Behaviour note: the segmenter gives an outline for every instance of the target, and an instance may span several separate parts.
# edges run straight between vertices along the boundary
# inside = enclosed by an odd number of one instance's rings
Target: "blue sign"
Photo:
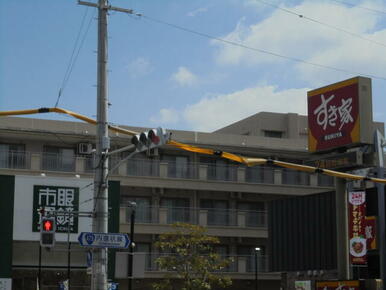
[[[118,290],[118,285],[120,284],[113,282],[109,282],[108,285],[108,290]]]
[[[114,248],[121,249],[128,248],[130,242],[129,238],[127,234],[115,233],[99,233],[85,232],[81,232],[78,238],[79,243],[81,246],[95,248]]]

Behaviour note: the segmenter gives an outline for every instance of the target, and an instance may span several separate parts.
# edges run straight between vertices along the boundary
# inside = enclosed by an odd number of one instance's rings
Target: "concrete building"
[[[158,269],[154,261],[159,254],[154,244],[159,234],[170,230],[170,224],[179,221],[202,225],[208,228],[208,234],[220,237],[221,243],[216,249],[221,255],[234,257],[234,263],[225,271],[233,280],[232,289],[254,289],[254,248],[260,247],[258,270],[259,289],[279,289],[281,273],[269,273],[267,241],[267,202],[283,197],[309,195],[333,190],[333,178],[267,166],[247,167],[224,159],[183,151],[170,146],[165,146],[151,152],[148,156],[140,154],[124,162],[110,174],[111,213],[111,230],[128,233],[130,228],[128,203],[133,200],[138,204],[135,231],[136,252],[145,253],[144,275],[135,279],[134,289],[150,289],[150,283],[162,277],[164,273]],[[6,202],[2,202],[0,217],[8,217],[1,220],[3,232],[0,238],[4,253],[0,253],[0,278],[13,276],[13,289],[35,289],[39,258],[39,234],[36,226],[36,217],[43,190],[57,190],[57,200],[62,191],[75,189],[79,193],[77,199],[70,195],[74,207],[70,209],[63,206],[61,210],[92,211],[92,186],[94,159],[88,144],[95,144],[95,127],[85,123],[23,118],[3,117],[0,123],[0,173],[1,177],[0,192]],[[295,114],[280,114],[263,112],[211,133],[172,130],[172,140],[203,147],[215,149],[253,157],[269,157],[287,161],[301,163],[310,158],[307,149],[307,132],[306,117]],[[77,241],[78,232],[91,230],[91,218],[79,217],[69,221],[66,216],[61,222],[71,224],[71,231],[57,234],[58,243],[51,251],[42,250],[42,275],[43,289],[56,289],[58,281],[66,279],[68,266],[67,239],[71,240],[71,285],[80,289],[89,289],[89,276],[86,272],[86,249],[80,247]],[[130,136],[111,133],[111,148],[118,148],[130,144]],[[125,289],[128,279],[114,279],[114,272],[119,272],[120,265],[110,261],[112,279],[120,283],[120,289]],[[111,167],[128,154],[111,157],[110,163]],[[145,128],[126,127],[139,132]],[[58,201],[54,208],[58,211]]]

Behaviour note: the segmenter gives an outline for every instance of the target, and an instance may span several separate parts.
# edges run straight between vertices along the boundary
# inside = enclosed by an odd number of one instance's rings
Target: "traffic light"
[[[43,247],[54,247],[55,243],[55,235],[56,227],[55,218],[53,217],[43,217],[41,218],[40,231],[40,245]]]
[[[136,151],[141,152],[157,147],[164,145],[170,140],[171,134],[170,132],[166,132],[163,128],[159,128],[155,129],[152,129],[148,131],[144,132],[143,132],[132,137],[132,144],[134,144],[136,148]]]

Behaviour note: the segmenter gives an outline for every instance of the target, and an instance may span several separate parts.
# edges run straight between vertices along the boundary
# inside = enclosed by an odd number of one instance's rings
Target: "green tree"
[[[226,268],[233,260],[223,258],[217,253],[213,252],[213,245],[218,244],[220,240],[216,237],[206,235],[206,229],[201,226],[182,223],[172,224],[174,231],[160,235],[159,240],[156,244],[163,253],[171,253],[160,257],[156,261],[160,269],[168,271],[161,282],[152,284],[155,290],[169,290],[174,289],[172,279],[176,279],[176,281],[179,285],[178,289],[187,290],[210,290],[215,285],[224,288],[229,286],[233,283],[228,276],[215,272]]]

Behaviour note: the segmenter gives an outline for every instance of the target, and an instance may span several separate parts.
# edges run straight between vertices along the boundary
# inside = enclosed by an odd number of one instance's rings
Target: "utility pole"
[[[108,171],[108,160],[107,153],[110,148],[108,132],[107,113],[107,23],[107,0],[99,0],[98,7],[98,39],[97,62],[97,122],[96,145],[96,161],[97,165],[95,169],[94,184],[94,213],[92,225],[93,232],[100,233],[108,233],[108,183],[107,179]],[[101,248],[99,249],[94,249],[92,267],[92,274],[91,289],[96,290],[103,290],[107,289],[107,248]]]
[[[96,144],[96,164],[94,180],[94,209],[92,226],[93,232],[100,233],[108,233],[108,155],[110,147],[110,140],[108,134],[108,120],[107,116],[108,102],[107,90],[108,86],[107,79],[107,63],[108,59],[107,50],[108,46],[107,35],[107,18],[108,10],[113,10],[133,14],[132,10],[109,6],[108,0],[98,0],[98,4],[90,2],[78,1],[79,4],[98,8],[98,35],[97,68],[97,121]],[[107,248],[97,248],[93,250],[91,290],[107,290],[107,257]]]

